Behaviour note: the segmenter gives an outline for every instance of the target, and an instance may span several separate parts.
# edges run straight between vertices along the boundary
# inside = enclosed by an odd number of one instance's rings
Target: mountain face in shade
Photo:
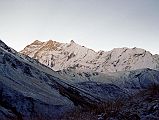
[[[39,119],[44,120],[49,120],[57,118],[66,111],[74,107],[74,106],[73,102],[66,97],[60,94],[58,88],[59,82],[58,85],[56,81],[60,82],[61,81],[58,77],[58,76],[55,72],[36,61],[26,56],[24,56],[20,54],[11,48],[7,46],[4,42],[0,41],[0,119],[3,120],[37,120]]]
[[[56,71],[62,70],[64,69],[83,70],[88,70],[105,73],[112,72],[133,70],[147,68],[154,69],[158,69],[159,67],[159,55],[152,55],[150,52],[143,49],[137,48],[114,48],[113,50],[105,52],[106,51],[100,51],[96,52],[93,50],[77,44],[76,44],[72,39],[70,43],[61,43],[54,41],[50,40],[46,42],[41,42],[37,40],[31,44],[26,46],[20,53],[27,55],[33,58],[38,60],[41,63],[51,68]]]
[[[53,120],[58,119],[66,112],[72,109],[76,106],[81,106],[85,108],[89,107],[96,103],[97,103],[106,99],[113,99],[116,97],[121,96],[126,97],[125,91],[117,86],[113,85],[102,84],[97,87],[99,88],[105,85],[105,90],[99,93],[105,97],[102,97],[93,93],[94,90],[90,91],[86,91],[83,87],[89,83],[76,83],[72,83],[66,79],[58,73],[47,67],[35,60],[27,56],[22,55],[6,45],[4,42],[0,41],[0,119],[3,120]],[[111,92],[105,96],[104,95],[105,92],[108,93],[107,91],[111,91],[112,89],[115,91]],[[36,41],[36,45],[41,43]],[[96,82],[91,83],[96,85]]]
[[[59,119],[66,112],[72,109],[76,106],[80,106],[86,108],[91,106],[106,99],[113,99],[120,96],[127,97],[123,89],[121,89],[117,86],[104,84],[98,85],[99,90],[103,86],[105,86],[105,90],[99,92],[102,95],[97,95],[92,92],[96,89],[90,91],[86,91],[83,87],[88,84],[96,84],[96,82],[88,83],[72,83],[66,79],[58,73],[47,67],[35,60],[27,56],[22,55],[6,45],[4,42],[0,41],[0,119],[3,120],[52,120]],[[38,40],[34,43],[37,45],[41,44]],[[109,93],[105,96],[104,95],[105,93]]]
[[[37,58],[36,56],[41,55],[42,50],[44,54],[40,58],[47,57],[44,55],[52,55],[53,50],[57,58],[61,58],[61,61],[66,60],[66,61],[62,63],[68,65],[69,67],[60,71],[56,72],[36,60],[29,57],[21,54],[17,52],[13,49],[7,46],[4,42],[0,41],[0,120],[53,120],[58,119],[60,120],[62,116],[77,106],[87,109],[93,108],[97,105],[104,102],[109,101],[114,101],[119,98],[126,100],[133,94],[134,94],[138,91],[143,90],[154,84],[159,85],[159,71],[150,69],[149,68],[136,70],[111,73],[98,72],[86,67],[90,63],[86,62],[84,67],[76,66],[71,69],[69,65],[73,65],[75,57],[80,58],[83,54],[83,59],[78,59],[77,58],[78,62],[84,60],[93,58],[92,54],[96,55],[103,52],[96,53],[92,50],[86,48],[76,44],[73,40],[68,44],[59,43],[54,41],[42,42],[36,40],[35,42],[25,48],[25,54],[31,54],[32,52],[32,57]],[[145,55],[139,55],[139,59],[143,58],[151,53],[145,51]],[[154,57],[153,60],[157,61],[157,55],[155,56],[151,55]],[[54,58],[55,56],[51,60],[51,62],[55,62],[57,59]],[[156,118],[156,113],[151,116]],[[59,55],[60,50],[63,58]],[[55,63],[52,67],[57,67]],[[87,54],[83,52],[87,50]],[[70,64],[66,63],[70,60]],[[49,61],[47,65],[51,65]],[[147,115],[151,113],[146,112]],[[33,51],[29,51],[30,48]],[[128,49],[129,52],[132,49]],[[152,106],[155,104],[149,104]],[[145,113],[141,118],[144,117]],[[68,51],[73,51],[69,53]],[[111,58],[112,60],[113,52]],[[101,56],[104,54],[100,54]],[[128,109],[129,107],[125,108]]]

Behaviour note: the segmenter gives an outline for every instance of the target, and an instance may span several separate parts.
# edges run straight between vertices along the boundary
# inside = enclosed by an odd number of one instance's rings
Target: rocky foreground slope
[[[0,119],[3,120],[14,120],[12,119],[19,120],[52,120],[57,119],[67,111],[74,108],[75,104],[76,105],[86,106],[100,100],[99,99],[73,86],[68,83],[64,82],[58,74],[49,68],[41,64],[37,61],[33,59],[26,56],[21,55],[11,48],[7,46],[4,42],[0,41]]]
[[[126,71],[140,69],[147,68],[154,69],[158,69],[159,67],[159,55],[152,55],[150,52],[143,49],[137,48],[116,48],[112,50],[107,52],[103,51],[96,52],[93,50],[77,44],[72,40],[70,43],[61,43],[54,41],[50,40],[46,42],[42,42],[37,40],[31,44],[25,47],[20,53],[27,55],[35,59],[36,59],[43,64],[51,68],[56,71],[71,68],[69,69],[80,70],[92,70],[98,72],[106,73],[109,72]]]
[[[44,119],[48,120],[53,119],[57,117],[65,111],[72,108],[74,106],[72,101],[67,98],[59,93],[59,90],[57,90],[58,84],[57,86],[56,80],[58,79],[53,71],[47,68],[34,60],[30,59],[30,60],[26,57],[21,55],[12,49],[10,48],[1,41],[0,42],[0,119],[3,120],[11,119],[26,120],[34,120]]]
[[[122,100],[128,100],[132,95],[141,90],[147,89],[151,85],[159,85],[159,71],[150,69],[149,68],[143,69],[124,72],[119,72],[106,74],[94,71],[88,72],[83,68],[78,71],[72,69],[63,70],[56,72],[42,64],[36,60],[29,57],[21,54],[6,45],[4,42],[0,41],[0,119],[3,120],[50,120],[61,119],[61,116],[67,112],[75,108],[75,106],[79,106],[87,109],[96,108],[98,105],[107,101],[114,101],[117,99],[122,98]],[[48,50],[49,49],[51,53],[49,55],[52,55],[52,48],[53,49],[58,49],[57,46],[60,46],[60,43],[55,43],[59,45],[53,45],[49,43],[46,47],[41,48],[41,44],[48,44],[37,41],[35,41],[32,47],[33,51],[40,48],[45,51],[48,56]],[[76,44],[72,41],[69,45]],[[57,62],[56,59],[52,59],[52,61]],[[70,59],[73,59],[71,54]],[[85,46],[81,48],[86,49]],[[157,57],[152,60],[156,60]],[[38,43],[39,47],[36,46]],[[54,63],[54,68],[56,65]],[[81,74],[79,71],[82,71]],[[77,48],[76,50],[79,52]]]
[[[153,85],[152,86],[144,90],[139,91],[135,94],[130,97],[128,97],[130,98],[125,100],[119,99],[114,100],[116,101],[107,101],[97,105],[97,107],[91,109],[77,108],[73,111],[66,114],[65,113],[62,120],[75,120],[73,119],[80,120],[122,120],[158,120],[159,118],[159,86]]]
[[[87,91],[81,87],[78,87],[75,83],[73,84],[66,79],[58,73],[47,67],[43,65],[37,61],[29,57],[20,54],[11,48],[7,46],[4,42],[0,41],[0,119],[3,120],[14,120],[12,119],[19,120],[53,120],[57,119],[61,116],[67,111],[71,110],[76,106],[81,106],[86,108],[89,107],[93,107],[95,103],[97,103],[105,100],[104,98],[109,98],[109,96],[103,98],[98,95],[94,95],[91,91]],[[127,96],[122,89],[116,86],[109,85],[107,88],[115,88],[116,92],[112,93],[113,99],[119,95],[123,96]]]

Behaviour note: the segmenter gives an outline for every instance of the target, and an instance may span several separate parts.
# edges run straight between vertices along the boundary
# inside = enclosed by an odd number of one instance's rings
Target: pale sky
[[[159,0],[0,0],[0,39],[4,41],[8,45],[18,51],[23,49],[27,45],[36,40],[46,41],[51,39],[56,40],[60,42],[69,42],[73,39],[77,43],[96,50],[103,50],[107,51],[114,48],[125,47],[137,47],[145,49],[152,52],[153,54],[158,53],[159,55]]]

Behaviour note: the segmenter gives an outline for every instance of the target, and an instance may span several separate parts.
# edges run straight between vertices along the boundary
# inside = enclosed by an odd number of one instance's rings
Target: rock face
[[[121,97],[124,99],[128,98],[131,94],[139,90],[144,89],[154,84],[159,84],[159,71],[146,68],[146,69],[137,70],[103,74],[111,69],[111,73],[112,72],[117,69],[120,62],[116,62],[117,65],[109,69],[104,65],[108,65],[110,61],[114,60],[116,55],[112,52],[106,62],[101,62],[109,52],[99,52],[97,53],[92,50],[86,48],[76,44],[73,40],[68,44],[59,43],[54,41],[42,42],[36,40],[35,42],[28,46],[24,49],[23,53],[37,59],[37,60],[31,58],[27,56],[21,54],[9,47],[4,43],[0,40],[0,119],[5,120],[47,120],[51,120],[58,119],[64,113],[75,107],[75,105],[84,107],[85,108],[90,107],[88,108],[94,107],[94,104],[97,104],[107,100],[114,100]],[[136,57],[132,60],[130,65],[134,65],[132,69],[135,69],[135,65],[139,68],[138,64],[142,61],[143,62],[143,66],[147,65],[153,67],[158,65],[158,55],[153,56],[147,51],[143,54],[137,55],[136,52],[132,53],[131,49],[128,49],[130,56],[135,54]],[[60,71],[56,72],[51,69],[45,65],[57,70],[64,69]],[[142,54],[145,51],[140,49]],[[100,61],[99,68],[97,63]],[[47,64],[44,65],[42,64],[43,62]],[[150,64],[145,64],[150,61]],[[150,59],[147,58],[151,55]],[[93,60],[96,61],[89,62]],[[132,61],[137,61],[133,63]],[[123,69],[118,69],[119,71]],[[39,60],[40,62],[36,61]],[[92,70],[97,69],[94,71]]]
[[[106,73],[109,72],[126,71],[140,69],[147,68],[154,69],[158,69],[159,67],[159,55],[153,55],[149,52],[143,49],[137,48],[131,48],[133,49],[127,48],[116,48],[112,50],[107,52],[103,51],[96,52],[83,46],[76,44],[73,40],[69,43],[61,43],[54,41],[48,40],[50,41],[45,42],[41,42],[36,40],[36,41],[29,45],[24,48],[20,53],[24,54],[36,59],[41,63],[57,71],[60,70],[67,69],[67,68],[79,70],[92,70],[98,72]]]
[[[79,86],[74,83],[67,81],[63,77],[65,76],[60,76],[60,74],[47,67],[43,65],[37,61],[29,57],[21,55],[1,41],[0,42],[0,115],[0,119],[8,120],[12,119],[25,120],[51,120],[58,119],[62,114],[71,109],[76,105],[79,105],[85,107],[91,107],[95,103],[105,99],[94,94],[93,91],[87,91],[81,86],[85,84],[83,83],[79,84]],[[112,96],[118,96],[121,92],[125,96],[122,89],[117,93],[118,95],[112,93]],[[108,85],[108,90],[110,88],[119,90],[121,88],[115,87],[117,86],[112,87]],[[40,44],[39,41],[35,41],[36,44]],[[103,91],[101,91],[101,95],[104,95]],[[109,98],[106,95],[105,98]],[[99,88],[100,90],[100,85]]]
[[[1,114],[0,119],[5,120],[17,119],[20,120],[40,120],[38,119],[45,120],[49,120],[58,118],[61,115],[66,111],[74,107],[73,102],[66,97],[60,94],[58,90],[58,85],[56,81],[60,82],[60,79],[58,79],[56,73],[46,67],[41,65],[36,61],[33,60],[31,61],[24,56],[22,56],[18,53],[10,48],[1,41],[0,42],[0,116]],[[52,72],[52,75],[48,74]]]

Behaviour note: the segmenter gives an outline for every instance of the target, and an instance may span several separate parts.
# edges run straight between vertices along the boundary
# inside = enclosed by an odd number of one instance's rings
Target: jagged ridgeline
[[[126,101],[130,99],[132,95],[149,88],[153,85],[159,85],[159,72],[157,71],[158,65],[158,55],[152,55],[148,52],[144,50],[135,48],[133,49],[124,48],[117,50],[120,55],[116,54],[115,50],[108,52],[95,52],[82,46],[78,45],[73,41],[67,44],[60,43],[53,41],[44,42],[36,41],[30,45],[28,45],[20,54],[8,46],[2,41],[0,41],[0,120],[46,120],[67,119],[69,118],[61,117],[78,107],[84,109],[84,111],[95,110],[100,105],[109,101],[115,101],[119,99]],[[124,53],[126,56],[133,51],[137,51],[130,54],[130,58],[131,66],[130,71],[122,71],[122,68],[118,70],[117,69],[123,59]],[[139,115],[137,116],[143,119],[146,115],[152,115],[149,117],[158,117],[156,111],[155,107],[152,108],[153,112]],[[107,111],[103,111],[96,112],[91,112],[92,116],[97,116]],[[145,69],[132,70],[136,68],[135,66],[140,67],[141,60]],[[109,66],[110,61],[115,60],[120,57],[120,60],[115,62]],[[153,102],[150,107],[157,104],[153,98]],[[108,71],[120,71],[122,72],[108,73]],[[128,104],[123,106],[127,108],[125,110],[129,108]],[[132,114],[131,113],[126,115],[130,118]],[[152,95],[156,95],[155,91]],[[146,100],[146,104],[150,104]],[[157,97],[150,96],[152,97],[157,99]],[[136,63],[131,61],[138,61]],[[60,71],[53,71],[55,70],[62,70]],[[82,119],[83,118],[77,117],[76,118]],[[110,67],[109,70],[106,66]],[[125,64],[127,64],[127,60]]]
[[[143,49],[137,48],[116,48],[112,50],[107,52],[103,51],[96,52],[93,50],[77,44],[73,40],[69,43],[61,43],[54,41],[50,40],[46,42],[41,42],[37,40],[31,44],[25,47],[20,53],[24,54],[36,59],[43,64],[57,71],[69,68],[75,70],[92,70],[98,72],[106,73],[109,72],[126,71],[140,69],[146,68],[155,69],[155,70],[159,68],[159,55],[152,55],[150,52]]]

